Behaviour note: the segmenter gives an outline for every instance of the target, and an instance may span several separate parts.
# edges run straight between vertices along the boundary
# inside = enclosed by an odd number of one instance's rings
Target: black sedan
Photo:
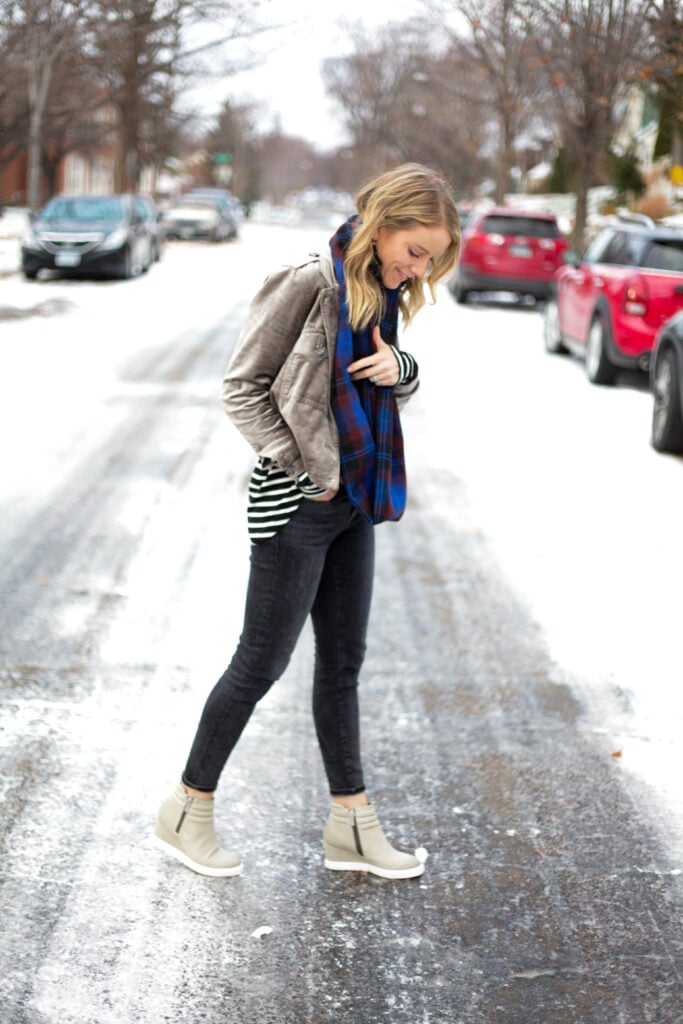
[[[141,199],[126,195],[82,195],[53,197],[33,219],[21,243],[22,268],[26,279],[35,279],[41,269],[56,270],[72,276],[101,276],[129,278],[149,269],[155,257],[155,234]]]
[[[668,320],[657,335],[650,363],[650,382],[654,397],[651,438],[651,443],[656,450],[663,452],[683,452],[683,310]]]

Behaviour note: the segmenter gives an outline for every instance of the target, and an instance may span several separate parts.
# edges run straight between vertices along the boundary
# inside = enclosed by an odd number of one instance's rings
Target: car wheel
[[[609,359],[607,352],[607,328],[606,323],[602,315],[598,314],[594,318],[591,324],[587,341],[585,355],[585,364],[587,376],[591,383],[599,385],[610,385],[614,383],[616,376],[616,368]]]
[[[567,354],[568,350],[564,344],[560,328],[558,303],[554,297],[549,297],[546,303],[543,316],[544,320],[543,329],[544,343],[546,351],[552,354]]]
[[[26,280],[36,280],[38,272],[37,270],[31,270],[23,269],[23,275]]]
[[[657,361],[653,382],[654,403],[653,407],[651,441],[652,445],[657,451],[668,452],[683,452],[683,420],[681,408],[681,390],[676,357],[671,349],[661,353]]]

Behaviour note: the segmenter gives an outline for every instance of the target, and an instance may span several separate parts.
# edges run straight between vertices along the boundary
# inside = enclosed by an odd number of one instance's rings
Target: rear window
[[[651,240],[644,254],[642,264],[643,268],[666,271],[683,273],[683,240],[660,240]]]
[[[496,215],[490,215],[485,218],[479,230],[485,233],[495,233],[507,236],[522,236],[534,238],[558,238],[560,234],[556,221],[548,219],[518,216]]]
[[[615,232],[609,244],[600,257],[599,261],[608,264],[627,266],[642,266],[642,253],[644,241],[642,236],[632,232]]]

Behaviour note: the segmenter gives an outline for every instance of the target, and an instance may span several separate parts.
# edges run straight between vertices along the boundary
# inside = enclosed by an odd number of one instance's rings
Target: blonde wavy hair
[[[399,294],[399,304],[404,324],[408,324],[426,301],[424,290],[425,283],[434,302],[436,284],[456,266],[460,244],[460,224],[454,199],[446,180],[438,173],[418,163],[406,163],[386,172],[361,188],[355,200],[359,218],[344,258],[344,269],[350,325],[354,330],[378,323],[383,313],[385,296],[374,271],[376,258],[373,240],[381,227],[390,232],[408,229],[415,225],[444,227],[451,234],[451,242],[444,252],[432,260],[424,279],[413,278],[406,282]]]

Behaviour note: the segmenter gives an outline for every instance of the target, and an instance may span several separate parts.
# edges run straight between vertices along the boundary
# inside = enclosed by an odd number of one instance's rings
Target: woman
[[[315,637],[314,722],[333,802],[324,831],[325,866],[335,870],[363,870],[388,878],[415,877],[425,869],[419,857],[394,849],[385,837],[366,795],[361,761],[357,686],[365,649],[374,565],[374,524],[402,516],[406,500],[402,437],[396,404],[417,390],[417,362],[397,347],[398,312],[407,324],[424,303],[424,281],[431,290],[456,264],[460,233],[455,203],[442,176],[418,164],[406,164],[384,174],[359,191],[356,214],[330,239],[331,258],[318,255],[272,274],[255,298],[223,385],[223,401],[228,414],[259,455],[249,486],[248,525],[253,548],[243,631],[231,663],[208,697],[180,785],[160,808],[155,829],[156,841],[169,853],[200,874],[226,876],[241,872],[240,857],[219,847],[213,827],[213,795],[223,768],[256,704],[285,669],[307,617],[311,614]]]

